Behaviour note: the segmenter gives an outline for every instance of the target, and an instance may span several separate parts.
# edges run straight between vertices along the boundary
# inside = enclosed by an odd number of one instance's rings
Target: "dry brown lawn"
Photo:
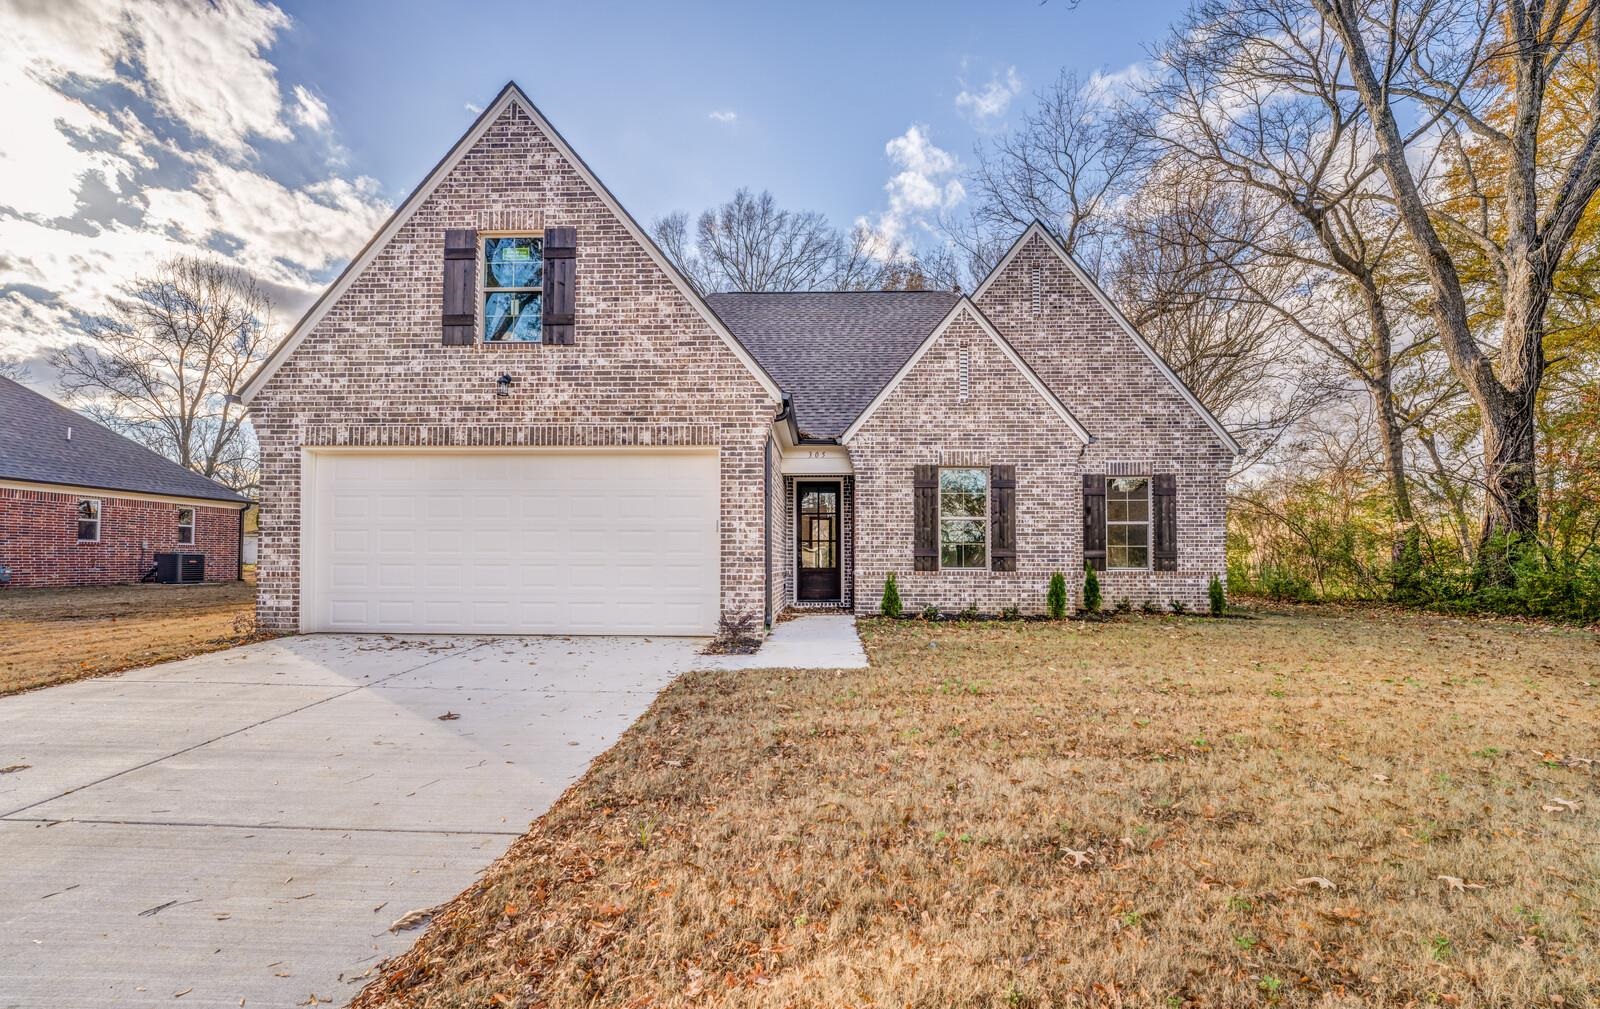
[[[184,586],[140,585],[69,589],[10,589],[0,592],[0,695],[143,666],[195,654],[227,648],[255,639],[253,612],[255,589],[253,579],[247,568],[247,581]]]
[[[1267,613],[1254,620],[1124,617],[1108,623],[935,625],[868,621],[862,628],[875,667],[858,673],[703,673],[682,678],[477,884],[441,912],[413,950],[382,968],[356,1007],[622,1006],[1581,1006],[1595,1004],[1600,977],[1600,693],[1600,648],[1593,632],[1354,609]]]

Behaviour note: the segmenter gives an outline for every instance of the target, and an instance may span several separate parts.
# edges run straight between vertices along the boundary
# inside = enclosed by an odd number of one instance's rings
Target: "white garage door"
[[[370,454],[321,453],[311,457],[303,541],[304,627],[316,631],[523,633],[709,634],[715,632],[719,595],[719,471],[716,453],[659,451]]]

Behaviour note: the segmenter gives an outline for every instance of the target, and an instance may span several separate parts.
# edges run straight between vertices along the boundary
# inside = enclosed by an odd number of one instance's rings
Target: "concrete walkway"
[[[677,674],[688,669],[859,668],[867,664],[850,616],[804,616],[780,624],[755,656],[701,656],[701,639],[316,636],[289,638],[0,699],[0,1009],[81,1009],[88,1006],[292,1006],[349,1000],[381,960],[405,949],[419,933],[387,931],[402,914],[446,901],[463,889],[612,744]]]
[[[868,662],[852,616],[833,614],[798,615],[778,623],[755,654],[707,657],[697,664],[698,668],[739,669],[790,668],[797,669],[848,669],[867,668]]]

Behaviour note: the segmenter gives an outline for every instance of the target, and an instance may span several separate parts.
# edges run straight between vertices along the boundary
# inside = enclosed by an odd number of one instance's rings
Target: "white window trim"
[[[178,521],[177,526],[179,534],[178,539],[178,545],[194,546],[197,521],[197,510],[187,506],[180,506],[178,510]],[[186,527],[189,531],[189,538],[186,542],[182,538],[182,532]],[[182,519],[184,510],[189,512],[189,522],[185,523]]]
[[[989,468],[982,466],[961,466],[954,465],[938,467],[939,482],[937,486],[938,500],[938,512],[937,519],[939,571],[956,571],[965,572],[990,570],[992,488]],[[945,521],[942,497],[942,474],[947,470],[975,470],[983,473],[984,489],[984,512],[982,517],[984,557],[981,564],[974,566],[946,566],[943,561],[943,529]],[[975,516],[951,516],[951,521],[971,521]]]
[[[1106,505],[1105,534],[1108,572],[1147,572],[1153,570],[1154,534],[1153,513],[1153,476],[1145,474],[1119,474],[1114,476],[1106,475]],[[1109,541],[1109,530],[1112,525],[1132,526],[1143,525],[1147,528],[1146,543],[1146,562],[1144,566],[1130,567],[1111,567],[1110,562],[1110,553],[1112,546]],[[1143,522],[1133,521],[1114,521],[1109,518],[1110,488],[1111,482],[1119,479],[1139,479],[1145,481],[1146,518]]]
[[[79,498],[75,510],[75,529],[79,528],[78,523],[84,520],[77,518],[77,509],[81,509],[82,504],[87,501],[92,501],[95,505],[95,516],[94,520],[95,536],[91,539],[77,538],[76,542],[82,544],[98,543],[101,541],[103,518],[103,500],[99,498]]]
[[[546,340],[541,322],[540,339],[536,341],[502,340],[492,341],[487,338],[486,302],[491,293],[538,293],[540,297],[540,308],[543,312],[543,285],[536,287],[491,287],[487,286],[486,245],[488,240],[508,238],[536,238],[540,241],[541,279],[544,275],[543,245],[545,233],[542,229],[501,231],[480,231],[477,236],[477,262],[475,279],[476,301],[475,305],[477,344],[486,347],[519,346],[543,346]]]

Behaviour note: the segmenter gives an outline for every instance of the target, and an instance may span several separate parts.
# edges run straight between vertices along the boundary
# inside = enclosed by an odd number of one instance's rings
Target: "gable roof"
[[[14,381],[0,378],[0,479],[209,500],[245,505],[248,499],[68,409]]]
[[[1095,440],[1061,401],[1017,353],[970,298],[962,296],[945,317],[925,338],[910,357],[839,437],[840,443],[848,442],[887,399],[950,325],[966,311],[1035,390],[1086,446]]]
[[[773,399],[782,399],[778,386],[708,307],[698,293],[552,125],[514,81],[509,81],[473,124],[343,270],[245,384],[240,395],[248,403],[373,260],[497,120],[513,104],[520,108],[610,211]]]
[[[1236,455],[1242,453],[1242,447],[1176,374],[1162,357],[1138,332],[1127,318],[1098,285],[1081,267],[1045,225],[1036,219],[1019,237],[973,293],[973,300],[980,298],[1011,263],[1030,238],[1038,235],[1060,259],[1074,276],[1094,297],[1179,394],[1214,432],[1228,449]]]
[[[707,303],[791,398],[799,431],[809,438],[835,438],[841,435],[962,298],[958,293],[940,291],[725,293],[706,296]]]

